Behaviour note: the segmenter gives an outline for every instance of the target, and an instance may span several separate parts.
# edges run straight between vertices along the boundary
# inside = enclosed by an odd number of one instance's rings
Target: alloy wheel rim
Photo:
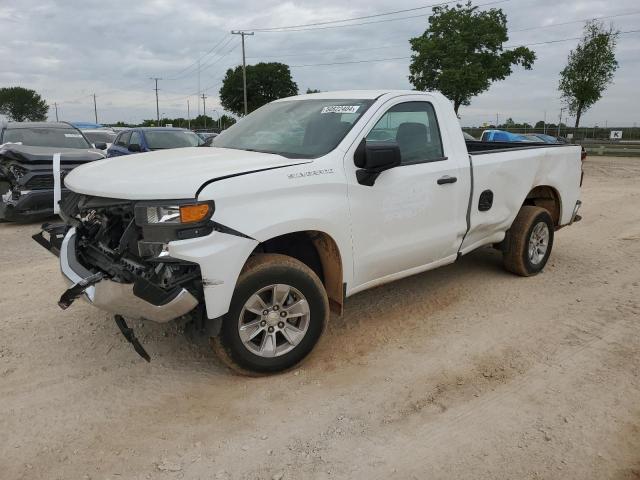
[[[540,264],[544,258],[548,249],[550,234],[548,226],[545,222],[539,222],[533,228],[529,239],[528,252],[529,261],[534,265]]]
[[[300,291],[289,285],[283,284],[273,284],[260,289],[248,298],[241,311],[238,321],[238,331],[243,345],[252,353],[261,357],[270,358],[281,356],[291,351],[302,341],[308,330],[310,318],[310,309],[307,301]]]

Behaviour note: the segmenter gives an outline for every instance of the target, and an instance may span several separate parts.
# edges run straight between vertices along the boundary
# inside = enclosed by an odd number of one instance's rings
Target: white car
[[[123,318],[165,322],[186,318],[213,339],[224,357],[239,370],[265,373],[287,369],[303,359],[317,343],[332,311],[341,314],[346,298],[369,288],[447,264],[480,247],[492,245],[503,251],[505,268],[521,276],[535,275],[543,269],[552,250],[555,231],[579,218],[581,171],[580,146],[525,146],[470,142],[468,148],[450,102],[441,94],[410,91],[342,91],[284,98],[263,106],[221,134],[212,148],[189,148],[138,154],[135,162],[128,158],[112,158],[77,168],[65,178],[65,186],[74,193],[62,199],[61,211],[68,224],[47,229],[51,249],[58,245],[62,272],[70,286],[58,303],[65,309],[79,296],[114,315],[119,326],[141,354],[146,355]]]
[[[80,129],[85,136],[92,144],[95,148],[101,150],[106,155],[108,148],[112,145],[115,138],[116,138],[117,134],[114,130],[107,128],[101,128],[97,129]]]

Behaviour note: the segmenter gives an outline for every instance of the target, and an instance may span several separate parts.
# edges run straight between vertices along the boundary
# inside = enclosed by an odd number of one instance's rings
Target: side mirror
[[[96,142],[98,143],[94,143],[94,148],[101,150],[106,150],[107,148],[107,144],[104,142]]]
[[[142,149],[140,145],[138,144],[130,144],[128,147],[128,151],[131,152],[142,152]]]
[[[397,142],[393,141],[368,141],[364,138],[357,148],[354,154],[354,164],[360,169],[356,171],[356,176],[358,181],[361,185],[372,186],[379,175],[384,171],[395,167],[401,165],[401,154]]]

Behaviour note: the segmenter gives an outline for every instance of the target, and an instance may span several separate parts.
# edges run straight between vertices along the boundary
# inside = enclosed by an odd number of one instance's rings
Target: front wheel
[[[224,317],[219,337],[214,339],[216,349],[229,366],[238,371],[250,373],[269,373],[285,370],[295,365],[309,354],[321,336],[328,319],[329,309],[327,296],[322,283],[315,273],[303,263],[291,257],[278,254],[258,254],[249,259],[238,280],[229,311]]]
[[[523,206],[516,217],[508,233],[503,252],[504,268],[518,275],[525,276],[531,276],[540,272],[546,264],[552,250],[554,235],[554,227],[552,219],[548,211],[544,208],[533,206]]]

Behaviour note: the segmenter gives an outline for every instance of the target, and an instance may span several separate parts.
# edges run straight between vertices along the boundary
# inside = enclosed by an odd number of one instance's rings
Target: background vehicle
[[[538,133],[530,133],[526,134],[522,135],[532,141],[554,144],[559,144],[567,142],[562,142],[556,137],[550,135]]]
[[[147,152],[155,150],[159,150],[199,146],[203,144],[203,140],[197,135],[189,130],[170,127],[143,127],[139,128],[128,129],[120,132],[107,152],[108,157],[127,155],[133,153]]]
[[[53,154],[61,153],[61,174],[65,175],[78,165],[103,158],[103,154],[93,149],[80,130],[67,123],[61,122],[26,122],[22,123],[9,123],[0,129],[0,220],[17,221],[30,221],[53,216],[53,189],[54,185],[53,168]]]
[[[64,238],[60,246],[61,269],[72,286],[60,299],[64,308],[81,295],[98,307],[116,314],[117,325],[127,328],[122,317],[166,322],[187,316],[199,330],[214,338],[219,352],[235,368],[265,373],[289,368],[307,355],[318,341],[331,311],[341,314],[346,297],[375,286],[447,264],[480,247],[493,244],[502,250],[506,269],[524,277],[542,271],[552,250],[554,231],[575,221],[579,207],[581,166],[578,146],[465,141],[450,101],[440,94],[409,91],[351,91],[305,95],[278,100],[258,109],[218,136],[214,147],[155,152],[131,162],[111,159],[75,170],[64,181],[72,193],[63,201],[62,212],[69,225],[50,227],[49,232]]]
[[[117,135],[113,130],[106,128],[102,128],[98,129],[81,129],[86,138],[93,144],[94,148],[101,150],[106,154],[108,149],[113,143]]]
[[[465,140],[473,141],[477,141],[477,139],[468,133],[464,131],[463,130],[463,135]]]
[[[68,122],[72,125],[77,128],[82,130],[87,129],[99,129],[104,128],[103,125],[97,123],[91,122],[80,121],[77,121],[73,122]]]
[[[552,144],[568,144],[570,143],[566,138],[562,137],[555,137],[550,135],[542,134],[525,134],[524,136],[534,141]],[[586,160],[587,154],[586,149],[581,145],[581,157],[582,161]]]
[[[484,142],[531,142],[536,140],[530,139],[523,135],[500,130],[485,130],[482,134],[480,140]]]

